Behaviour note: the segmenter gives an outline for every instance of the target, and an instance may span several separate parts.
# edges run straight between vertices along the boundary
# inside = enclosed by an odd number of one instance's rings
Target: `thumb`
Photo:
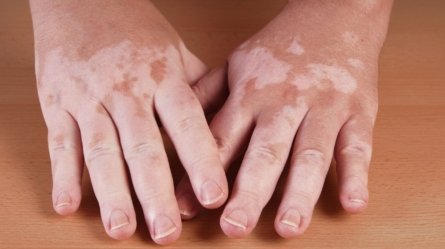
[[[227,78],[227,65],[224,65],[211,70],[206,74],[196,83],[191,86],[194,92],[201,104],[206,114],[214,112],[221,108],[226,99],[229,94]]]

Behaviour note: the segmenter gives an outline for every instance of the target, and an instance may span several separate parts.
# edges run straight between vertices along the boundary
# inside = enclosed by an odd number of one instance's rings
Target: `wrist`
[[[150,1],[142,0],[122,1],[118,0],[102,1],[79,0],[75,1],[62,1],[42,0],[40,1],[30,1],[32,17],[33,21],[35,45],[36,49],[54,48],[59,46],[68,47],[73,51],[94,49],[100,47],[116,44],[124,40],[128,40],[135,44],[141,45],[148,44],[157,45],[179,40],[179,36],[169,24],[168,22]]]
[[[289,0],[282,13],[289,20],[304,22],[308,25],[312,25],[322,27],[326,29],[355,30],[362,35],[362,37],[370,42],[376,43],[379,48],[382,44],[386,36],[393,0],[369,0],[365,1],[349,0],[335,0],[331,1],[323,0]]]

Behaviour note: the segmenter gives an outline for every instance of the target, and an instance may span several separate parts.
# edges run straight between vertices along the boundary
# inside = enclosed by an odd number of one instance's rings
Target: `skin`
[[[392,1],[318,1],[300,0],[289,2],[282,12],[265,27],[239,47],[229,56],[227,70],[229,93],[227,101],[211,122],[210,127],[219,147],[221,160],[226,170],[243,149],[247,148],[229,200],[221,217],[220,224],[225,234],[235,238],[247,236],[254,228],[264,207],[271,198],[286,162],[291,162],[281,203],[276,214],[275,229],[280,236],[287,238],[301,235],[308,228],[315,205],[320,195],[331,161],[335,157],[337,167],[340,201],[346,212],[357,213],[363,211],[368,203],[368,171],[371,158],[372,134],[378,107],[377,85],[378,73],[378,57],[386,35]],[[193,218],[199,212],[199,206],[193,193],[188,178],[183,178],[176,191],[183,219]]]
[[[217,146],[208,127],[200,101],[193,92],[192,87],[207,71],[207,67],[186,48],[175,31],[149,1],[140,0],[126,1],[56,1],[30,1],[35,35],[36,70],[38,93],[45,121],[48,128],[48,140],[53,179],[53,205],[58,214],[67,215],[77,211],[81,200],[81,180],[84,163],[88,169],[95,194],[98,200],[105,230],[110,237],[117,239],[126,239],[134,233],[136,226],[135,212],[129,186],[132,184],[142,208],[151,236],[156,243],[163,244],[171,243],[179,237],[181,230],[180,210],[175,197],[173,182],[159,129],[154,115],[157,115],[175,147],[192,183],[194,191],[201,205],[207,208],[217,208],[225,202],[228,191],[225,173],[219,158]],[[214,71],[206,77],[216,83]]]

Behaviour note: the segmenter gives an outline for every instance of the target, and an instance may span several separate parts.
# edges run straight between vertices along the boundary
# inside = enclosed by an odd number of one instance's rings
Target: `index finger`
[[[216,208],[222,205],[226,201],[228,194],[228,188],[224,170],[220,160],[216,143],[209,128],[202,108],[198,100],[189,86],[184,83],[174,83],[160,89],[155,97],[155,107],[162,122],[177,151],[180,158],[190,178],[195,194],[202,205],[208,208]]]

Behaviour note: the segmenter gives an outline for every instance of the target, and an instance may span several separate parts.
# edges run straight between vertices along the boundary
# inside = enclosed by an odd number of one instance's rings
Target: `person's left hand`
[[[377,111],[377,69],[379,52],[386,34],[390,5],[369,14],[362,6],[345,6],[317,1],[296,1],[289,4],[280,15],[261,31],[235,50],[228,60],[228,75],[229,97],[222,108],[211,121],[210,127],[219,147],[220,157],[226,169],[243,147],[250,136],[250,141],[232,191],[232,195],[221,217],[221,227],[229,237],[241,237],[250,233],[256,225],[262,210],[271,197],[287,160],[290,155],[290,168],[284,195],[275,220],[276,231],[284,238],[302,234],[309,225],[314,207],[318,199],[333,156],[336,160],[340,189],[340,199],[343,206],[349,212],[361,212],[368,204],[367,176],[371,155],[372,133]],[[183,218],[190,218],[196,215],[199,208],[188,179],[184,179],[178,186],[176,193]],[[195,88],[195,93],[202,97],[210,87],[199,83]]]

